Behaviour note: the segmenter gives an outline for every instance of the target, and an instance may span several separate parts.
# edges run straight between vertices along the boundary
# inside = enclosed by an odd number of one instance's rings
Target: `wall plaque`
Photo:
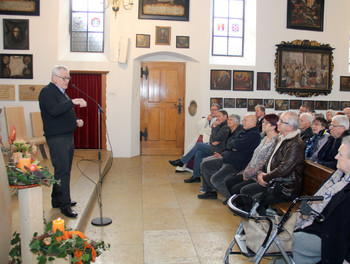
[[[41,90],[45,85],[19,85],[19,100],[22,101],[38,101],[38,97]]]
[[[3,101],[15,101],[15,85],[13,84],[6,85],[2,84],[1,86],[0,84],[0,100]]]

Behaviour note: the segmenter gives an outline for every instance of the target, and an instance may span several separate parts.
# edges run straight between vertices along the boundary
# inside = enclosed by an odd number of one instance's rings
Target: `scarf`
[[[333,196],[342,190],[350,181],[350,174],[343,176],[344,172],[337,170],[322,186],[315,194],[315,196],[324,196],[324,201],[310,202],[309,204],[312,209],[317,212],[321,213],[331,200]],[[299,213],[296,223],[295,229],[303,229],[308,226],[312,224],[314,220],[314,216],[311,215],[310,217],[306,218]]]
[[[323,129],[325,130],[321,130],[318,134],[313,136],[310,140],[306,142],[306,146],[305,155],[306,158],[310,158],[311,157],[311,153],[310,152],[314,144],[314,143],[318,141],[320,137],[324,136],[327,132],[327,129]]]

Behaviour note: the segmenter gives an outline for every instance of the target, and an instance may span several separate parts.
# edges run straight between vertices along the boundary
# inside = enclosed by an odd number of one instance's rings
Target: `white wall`
[[[349,93],[339,91],[339,76],[348,74],[348,52],[350,8],[350,0],[338,0],[336,5],[330,1],[325,1],[324,32],[286,29],[286,21],[287,1],[275,0],[256,0],[256,51],[255,66],[244,66],[237,64],[227,65],[209,64],[210,44],[210,0],[190,0],[190,22],[179,22],[159,20],[138,20],[138,1],[134,1],[135,5],[133,9],[129,11],[121,9],[116,18],[110,9],[106,10],[106,23],[105,54],[94,54],[70,53],[68,28],[69,18],[69,1],[50,0],[41,2],[40,17],[31,17],[2,15],[1,18],[24,19],[30,19],[30,51],[12,51],[0,49],[1,53],[26,53],[33,54],[34,68],[34,80],[0,79],[0,84],[16,84],[16,102],[0,101],[0,106],[23,104],[26,110],[27,128],[30,136],[29,111],[39,111],[38,102],[23,102],[18,100],[18,84],[45,84],[49,82],[51,69],[55,64],[63,64],[74,70],[92,70],[109,71],[107,78],[107,125],[115,157],[127,157],[139,155],[139,124],[140,112],[139,99],[140,69],[141,61],[157,60],[178,61],[186,61],[186,90],[185,107],[186,111],[185,124],[185,145],[189,142],[195,133],[195,121],[209,113],[209,97],[273,98],[278,99],[298,99],[293,96],[281,95],[274,91],[273,80],[271,91],[256,91],[256,72],[271,72],[272,80],[275,72],[274,64],[276,45],[283,41],[291,41],[297,39],[315,40],[321,43],[330,44],[334,49],[333,89],[331,95],[325,96],[310,97],[311,100],[350,100]],[[255,72],[254,92],[210,91],[209,87],[210,77],[210,69],[251,70]],[[155,26],[171,26],[171,46],[155,45]],[[123,36],[129,38],[128,62],[124,64],[117,62],[118,54],[118,43]],[[136,34],[151,34],[151,49],[135,48]],[[177,35],[190,36],[190,49],[176,49],[175,41]],[[198,105],[197,116],[191,117],[187,112],[188,103],[192,100],[196,100]],[[7,138],[3,112],[0,116],[0,125],[2,137]],[[247,111],[240,109],[229,109],[229,113],[237,113],[243,116]],[[0,31],[2,37],[2,25]],[[255,1],[249,0],[250,4]]]

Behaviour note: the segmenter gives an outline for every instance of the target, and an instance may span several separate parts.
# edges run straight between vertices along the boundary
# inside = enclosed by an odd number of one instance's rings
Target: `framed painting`
[[[0,78],[24,79],[33,79],[33,56],[29,54],[0,54],[0,61],[1,59],[0,68]]]
[[[315,110],[315,101],[313,100],[303,100],[303,105],[305,105],[308,107],[306,108],[312,111]]]
[[[236,98],[236,108],[247,108],[247,98]]]
[[[338,101],[329,101],[328,105],[328,109],[336,110],[340,110],[340,102]]]
[[[189,48],[190,44],[190,37],[188,36],[176,36],[176,48]]]
[[[233,98],[224,98],[224,108],[235,108],[235,99]]]
[[[139,48],[150,48],[150,35],[144,34],[136,34],[136,47]]]
[[[342,110],[348,107],[350,107],[350,101],[341,101],[340,104],[340,110]]]
[[[265,108],[274,108],[274,99],[264,99],[264,104]]]
[[[328,108],[327,109],[328,105],[328,101],[315,101],[315,110],[327,110]]]
[[[280,93],[285,93],[299,97],[310,97],[313,95],[326,95],[331,92],[333,83],[332,76],[334,66],[333,61],[333,48],[326,44],[321,44],[315,41],[303,40],[295,40],[291,42],[283,42],[277,46],[275,65],[276,72],[275,81],[276,91]]]
[[[263,105],[263,99],[248,99],[248,104],[247,111],[255,111],[255,106],[258,105]]]
[[[189,6],[190,0],[175,0],[171,1],[157,0],[139,0],[139,8],[138,19],[166,20],[189,21]]]
[[[350,91],[350,77],[348,76],[340,76],[340,91]]]
[[[170,45],[171,35],[171,27],[164,27],[156,26],[156,30],[155,33],[156,37],[155,42],[156,45]]]
[[[271,88],[271,73],[269,72],[258,72],[257,75],[257,90],[270,90]]]
[[[275,110],[282,111],[290,110],[289,109],[289,100],[280,99],[276,99],[275,102]]]
[[[40,0],[8,0],[4,1],[0,1],[0,14],[15,15],[35,16],[39,16],[40,14]]]
[[[324,13],[324,0],[303,1],[301,0],[288,0],[287,9],[287,28],[305,30],[319,31],[323,31]]]
[[[300,110],[299,109],[302,105],[302,100],[290,100],[290,109],[296,109]]]
[[[231,70],[211,70],[210,79],[210,90],[231,90]]]
[[[3,31],[4,49],[12,49],[25,50],[29,50],[29,20],[27,19],[23,20],[15,19],[3,19]]]
[[[252,71],[233,71],[233,90],[240,91],[253,91],[254,72]]]
[[[210,98],[210,105],[214,104],[218,104],[220,107],[220,109],[223,109],[223,98]]]

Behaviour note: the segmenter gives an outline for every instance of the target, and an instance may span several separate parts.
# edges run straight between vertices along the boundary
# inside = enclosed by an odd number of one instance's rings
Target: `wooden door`
[[[140,128],[143,133],[147,129],[147,139],[142,136],[141,145],[141,155],[182,155],[184,142],[184,110],[185,78],[185,63],[163,62],[143,62],[141,66],[144,71],[148,68],[148,76],[142,75],[140,91],[141,97],[141,121]]]

